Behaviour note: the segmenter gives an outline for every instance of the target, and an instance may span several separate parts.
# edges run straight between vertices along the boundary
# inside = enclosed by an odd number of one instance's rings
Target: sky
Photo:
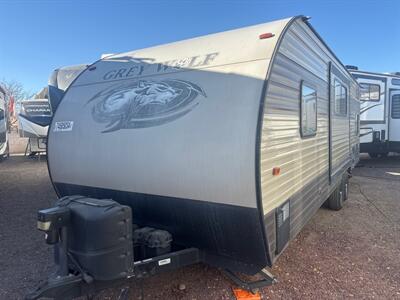
[[[22,83],[28,91],[35,92],[47,85],[48,77],[54,69],[63,66],[85,63],[92,63],[100,58],[102,53],[118,53],[246,26],[257,24],[297,15],[311,16],[310,22],[325,41],[343,63],[357,66],[364,71],[387,72],[400,71],[400,0],[321,0],[317,1],[301,0],[229,1],[225,0],[205,1],[149,0],[145,1],[65,0],[60,1],[54,0],[0,0],[0,79],[16,80]]]

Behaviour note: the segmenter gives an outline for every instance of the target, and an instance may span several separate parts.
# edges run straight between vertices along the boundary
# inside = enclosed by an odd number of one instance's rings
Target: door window
[[[303,83],[301,85],[301,126],[301,137],[311,136],[315,135],[317,130],[317,94],[316,90],[310,87]]]
[[[334,83],[334,98],[335,110],[335,114],[341,116],[347,116],[347,91],[346,87],[337,80],[335,78]]]

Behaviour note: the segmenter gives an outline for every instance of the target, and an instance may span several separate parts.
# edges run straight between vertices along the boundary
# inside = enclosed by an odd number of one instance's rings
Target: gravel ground
[[[345,208],[338,212],[321,209],[290,245],[271,270],[278,278],[278,283],[261,291],[264,299],[400,299],[400,202],[399,198],[400,186],[400,157],[391,157],[386,159],[363,159],[359,167],[354,170],[354,176],[351,180],[349,200],[345,204]],[[43,235],[35,229],[37,209],[49,207],[56,197],[48,177],[46,162],[40,162],[22,157],[12,157],[0,164],[0,299],[21,299],[25,293],[46,276],[52,265],[52,256],[50,248],[44,243]],[[129,291],[130,299],[234,299],[232,292],[232,284],[216,269],[200,264],[132,283]],[[117,299],[117,291],[109,290],[99,295],[96,299]],[[184,289],[179,289],[179,285],[184,285]]]

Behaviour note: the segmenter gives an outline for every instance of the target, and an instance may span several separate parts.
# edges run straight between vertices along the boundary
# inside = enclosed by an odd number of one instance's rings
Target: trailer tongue
[[[126,284],[128,279],[142,278],[204,261],[202,253],[196,248],[185,248],[172,243],[171,235],[168,231],[147,227],[139,228],[132,223],[132,211],[130,207],[122,205],[110,199],[97,199],[80,196],[69,196],[59,199],[54,207],[38,211],[38,229],[45,232],[46,243],[54,246],[57,271],[48,280],[26,296],[26,300],[41,299],[39,298],[70,299],[86,295],[93,295],[107,288],[120,287]],[[232,271],[224,270],[227,277],[240,287],[249,291],[272,284],[275,280],[271,274],[262,272],[263,279],[253,282],[247,282],[240,280]]]
[[[124,284],[128,278],[140,278],[187,265],[196,263],[200,261],[200,254],[197,248],[183,248],[176,245],[171,246],[172,241],[168,232],[148,227],[134,230],[142,235],[133,244],[132,215],[131,208],[108,199],[96,199],[79,196],[67,196],[57,201],[56,206],[38,212],[38,229],[45,232],[47,243],[55,246],[55,260],[58,267],[57,272],[35,291],[26,296],[26,299],[37,299],[43,297],[49,297],[57,299],[67,299],[95,293],[103,289]]]

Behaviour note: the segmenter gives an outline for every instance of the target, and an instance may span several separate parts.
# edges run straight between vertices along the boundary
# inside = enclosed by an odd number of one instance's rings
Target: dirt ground
[[[264,299],[400,299],[400,156],[383,159],[370,159],[364,157],[351,180],[349,199],[342,210],[338,212],[321,209],[290,245],[277,262],[272,271],[278,278],[278,283],[261,291]],[[41,280],[45,278],[52,265],[52,251],[44,242],[43,234],[35,230],[37,209],[49,207],[56,197],[50,182],[45,161],[39,161],[17,156],[0,163],[0,299],[20,299]],[[129,292],[130,299],[234,299],[232,292],[232,283],[226,279],[219,270],[200,264],[132,283]],[[96,299],[116,299],[118,294],[116,290],[109,290],[99,295]],[[184,285],[184,289],[179,289],[179,285]]]

